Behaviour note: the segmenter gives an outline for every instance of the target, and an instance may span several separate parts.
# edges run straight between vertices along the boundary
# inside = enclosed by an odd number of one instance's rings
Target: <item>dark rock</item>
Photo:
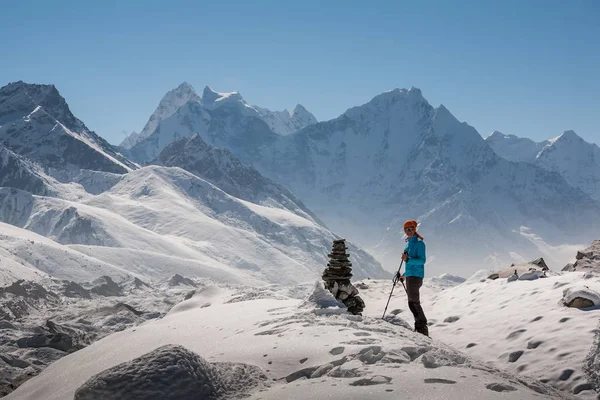
[[[576,308],[580,308],[578,309],[585,308],[594,307],[594,302],[586,298],[578,297],[577,297],[565,304],[567,307]]]
[[[172,277],[168,283],[168,285],[172,287],[176,286],[180,286],[184,285],[188,286],[197,287],[197,285],[195,282],[188,278],[186,278],[178,274],[177,274]]]
[[[494,280],[498,279],[499,278],[499,274],[498,273],[494,273],[490,275],[489,275],[487,279]]]
[[[450,316],[446,318],[445,318],[443,322],[446,323],[452,323],[457,321],[461,318],[458,316]]]
[[[572,369],[566,369],[562,371],[559,377],[559,380],[565,381],[569,379],[574,372],[574,370]]]
[[[566,272],[574,271],[574,264],[570,263],[566,265],[562,270],[563,271],[568,271]]]
[[[16,330],[17,328],[15,325],[7,321],[0,320],[0,329]]]
[[[134,278],[133,285],[137,288],[150,288],[151,286],[146,283],[138,278]]]
[[[0,354],[0,359],[1,359],[8,364],[13,367],[18,368],[27,368],[30,364],[26,361],[17,358],[13,358],[5,355]]]
[[[516,351],[509,354],[509,358],[508,361],[512,363],[515,362],[523,355],[524,351],[518,350],[520,351]]]
[[[184,300],[188,300],[192,298],[195,294],[196,292],[197,291],[193,290],[189,292],[185,295]]]
[[[102,372],[92,377],[75,391],[74,400],[92,400],[117,399],[140,400],[156,399],[158,394],[161,400],[197,399],[212,399],[241,398],[251,389],[268,379],[259,368],[247,364],[227,363],[209,363],[201,357],[181,346],[167,345],[128,362],[123,363]]]
[[[69,335],[62,333],[53,334],[37,334],[33,336],[21,338],[17,340],[17,346],[21,348],[26,348],[31,347],[35,348],[44,347],[48,347],[67,352],[73,348],[73,343],[72,339]]]
[[[140,311],[129,305],[125,303],[118,303],[115,305],[115,309],[119,311],[123,310],[126,311],[130,312],[137,316],[140,316],[146,313]]]
[[[527,343],[527,348],[530,349],[536,349],[539,345],[543,343],[543,341],[536,340],[532,340]]]
[[[517,389],[512,386],[506,384],[500,383],[491,383],[484,386],[488,389],[497,392],[516,391]]]
[[[95,294],[108,297],[109,296],[123,296],[123,292],[119,285],[112,280],[109,276],[103,276],[98,280],[94,283],[99,283],[91,289],[91,292]]]
[[[548,271],[549,269],[543,258],[540,257],[540,258],[534,260],[530,262],[530,264],[536,265],[539,267],[544,271]]]
[[[77,283],[70,280],[66,285],[63,290],[64,295],[71,298],[80,298],[91,299],[90,291],[87,290]]]
[[[16,296],[23,297],[29,299],[37,300],[54,298],[54,299],[58,298],[58,295],[52,292],[47,291],[44,287],[37,283],[23,280],[18,280],[11,285],[6,287],[0,288],[0,296],[8,294],[12,294]]]

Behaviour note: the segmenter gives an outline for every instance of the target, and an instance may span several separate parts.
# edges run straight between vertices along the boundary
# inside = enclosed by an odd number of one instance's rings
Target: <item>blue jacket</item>
[[[405,271],[404,275],[408,277],[408,276],[424,278],[424,265],[426,261],[426,247],[424,242],[415,235],[409,239],[406,244],[405,249],[408,253],[409,260],[405,262]]]

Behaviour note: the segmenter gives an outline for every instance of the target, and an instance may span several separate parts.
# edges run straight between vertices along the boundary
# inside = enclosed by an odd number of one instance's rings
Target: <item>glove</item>
[[[404,281],[405,277],[398,272],[394,275],[393,282],[395,284],[399,281]]]

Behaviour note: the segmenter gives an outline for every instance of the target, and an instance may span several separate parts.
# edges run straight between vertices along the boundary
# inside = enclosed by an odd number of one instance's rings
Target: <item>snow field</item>
[[[242,288],[237,291],[211,285],[175,307],[163,318],[107,337],[54,363],[40,375],[27,382],[6,399],[37,400],[42,393],[47,400],[72,399],[75,391],[92,376],[117,365],[134,359],[165,345],[180,345],[204,358],[208,362],[228,362],[250,364],[260,368],[268,378],[263,387],[252,393],[251,399],[368,398],[471,399],[519,398],[523,399],[568,397],[528,378],[515,376],[475,360],[441,343],[375,317],[363,317],[348,315],[319,315],[309,308],[301,307],[303,300],[283,297],[283,289],[258,294],[253,288]],[[241,296],[255,300],[230,301]]]

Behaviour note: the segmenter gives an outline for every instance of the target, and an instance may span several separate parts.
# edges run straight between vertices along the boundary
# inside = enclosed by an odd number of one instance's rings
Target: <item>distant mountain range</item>
[[[521,161],[533,164],[550,171],[557,172],[566,179],[569,184],[583,191],[596,200],[600,201],[600,148],[595,144],[587,142],[570,129],[558,137],[540,142],[535,142],[529,139],[517,137],[513,135],[505,135],[496,131],[486,138],[486,142],[492,147],[497,154],[511,161]]]
[[[329,226],[364,245],[391,269],[398,261],[402,248],[401,225],[406,218],[419,219],[431,250],[431,266],[441,273],[451,268],[458,273],[467,273],[477,267],[521,261],[540,255],[539,238],[549,246],[574,241],[588,242],[593,236],[592,223],[588,227],[574,226],[571,221],[584,215],[591,221],[600,221],[600,205],[561,171],[520,159],[510,160],[499,156],[474,128],[457,120],[444,106],[433,108],[417,88],[392,90],[377,96],[367,103],[350,109],[336,119],[309,125],[290,135],[277,135],[237,93],[219,94],[206,89],[200,101],[191,101],[159,123],[154,133],[131,149],[130,157],[137,162],[148,162],[169,143],[180,138],[197,135],[210,145],[229,150],[244,163],[257,169],[261,174],[287,186]]]
[[[365,247],[391,270],[395,268],[403,248],[402,223],[407,219],[418,219],[428,247],[428,268],[433,273],[469,274],[475,269],[522,261],[543,255],[562,267],[572,256],[570,250],[564,258],[551,249],[558,245],[584,243],[596,238],[596,227],[600,222],[600,203],[593,185],[598,167],[595,145],[586,144],[571,131],[544,144],[495,133],[485,140],[473,127],[456,119],[444,106],[432,107],[417,88],[397,89],[383,93],[329,121],[319,122],[300,105],[291,112],[273,112],[247,103],[238,92],[220,93],[206,87],[200,97],[187,82],[166,94],[142,131],[129,137],[118,149],[107,144],[73,116],[54,87],[17,83],[1,89],[0,116],[0,154],[12,166],[0,175],[3,184],[33,193],[106,209],[147,230],[190,240],[180,229],[162,231],[169,223],[157,214],[156,206],[168,215],[171,202],[202,204],[198,210],[217,219],[232,215],[227,224],[262,233],[258,236],[285,253],[308,259],[316,236],[298,233],[300,219],[327,237],[332,237],[325,226]],[[120,229],[97,216],[72,226],[95,228],[85,237],[92,242],[103,236],[102,246],[122,246],[129,241],[114,238],[113,229]],[[289,239],[258,229],[256,217],[294,230]],[[55,123],[32,123],[30,114],[40,113],[38,105],[52,111],[48,116]],[[230,197],[249,206],[249,213],[232,212],[239,206],[216,207]],[[358,271],[377,271],[378,265],[364,253]],[[63,214],[67,205],[33,199],[45,211],[57,206]],[[190,191],[190,185],[210,185],[217,191]],[[259,218],[253,205],[272,211]],[[37,226],[24,215],[20,227]],[[81,145],[83,157],[68,150]],[[139,165],[157,164],[161,167],[145,167],[138,173]],[[91,215],[77,205],[77,215]],[[43,231],[55,238],[61,237],[45,227]],[[30,93],[50,93],[51,101],[41,94],[32,97]],[[111,226],[106,235],[96,228]],[[182,198],[172,197],[170,190],[183,194]],[[5,221],[15,209],[5,209]],[[283,243],[301,247],[286,250]],[[325,241],[318,245],[326,253]],[[200,178],[197,184],[189,176]]]
[[[317,122],[316,118],[301,105],[297,105],[292,111],[271,111],[267,109],[247,104],[238,92],[224,93],[219,93],[206,86],[201,98],[188,83],[184,82],[175,89],[168,92],[163,98],[140,134],[134,132],[121,143],[121,148],[130,149],[132,157],[144,161],[149,161],[156,157],[165,146],[174,140],[189,136],[196,128],[208,131],[231,130],[240,130],[239,122],[229,127],[218,124],[225,114],[233,112],[241,119],[247,119],[254,118],[264,124],[260,127],[275,134],[285,136]],[[185,126],[178,128],[168,124],[163,129],[162,124],[176,113],[184,106],[202,117],[198,120],[189,123],[196,123],[192,126]],[[139,146],[135,146],[141,142],[146,142]]]
[[[176,274],[238,284],[297,283],[318,279],[327,262],[327,255],[334,239],[339,237],[327,229],[309,209],[288,190],[237,160],[230,152],[208,146],[198,135],[170,145],[156,162],[164,165],[139,167],[88,129],[71,114],[65,101],[53,86],[27,84],[19,82],[0,89],[2,117],[0,128],[0,222],[12,225],[10,232],[15,239],[0,240],[0,254],[10,254],[10,268],[0,273],[3,282],[22,275],[27,278],[40,274],[65,279],[91,280],[106,274],[121,279],[128,276],[154,280],[166,279]],[[385,277],[389,276],[374,258],[349,242],[356,277]]]

